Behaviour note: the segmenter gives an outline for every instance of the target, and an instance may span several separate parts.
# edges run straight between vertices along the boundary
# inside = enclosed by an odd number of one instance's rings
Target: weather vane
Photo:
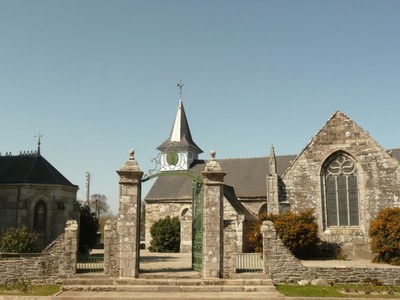
[[[182,90],[184,85],[183,84],[182,80],[180,80],[180,81],[177,85],[177,86],[180,90],[180,99],[182,99]]]

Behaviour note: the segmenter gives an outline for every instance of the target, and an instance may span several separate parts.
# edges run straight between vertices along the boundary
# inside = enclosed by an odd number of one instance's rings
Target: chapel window
[[[46,229],[47,209],[44,201],[40,200],[35,206],[34,213],[34,230],[37,232],[42,232],[46,230]]]
[[[357,170],[355,164],[350,158],[343,154],[338,154],[332,158],[324,168],[322,179],[323,179],[323,193],[324,223],[325,227],[336,226],[355,226],[359,225],[358,192]]]

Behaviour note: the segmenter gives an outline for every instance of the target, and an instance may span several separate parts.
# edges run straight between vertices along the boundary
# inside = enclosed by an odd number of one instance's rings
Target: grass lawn
[[[60,286],[56,285],[31,286],[25,287],[27,286],[15,285],[4,285],[0,286],[0,295],[14,295],[35,296],[48,296],[53,295],[60,291]]]
[[[344,285],[322,286],[304,285],[306,286],[294,285],[277,285],[277,291],[282,294],[286,296],[297,297],[341,297],[346,298],[350,297],[373,298],[379,297],[380,298],[400,298],[400,287],[384,286],[376,286],[365,284],[359,285]]]

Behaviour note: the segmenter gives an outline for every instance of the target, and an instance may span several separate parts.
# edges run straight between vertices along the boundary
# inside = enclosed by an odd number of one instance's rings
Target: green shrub
[[[273,222],[278,235],[287,248],[297,257],[302,258],[309,257],[315,254],[315,252],[320,241],[318,235],[318,226],[315,221],[315,218],[313,214],[313,210],[308,210],[298,214],[289,212],[280,215],[268,214],[263,214],[259,215],[259,219],[248,236],[247,239],[256,252],[262,252],[262,234],[259,232],[263,221],[269,220]]]
[[[371,251],[377,255],[373,258],[375,262],[383,262],[395,265],[400,265],[400,208],[387,208],[382,210],[375,219],[370,222],[369,235],[371,239]]]
[[[148,249],[152,252],[179,252],[180,246],[180,222],[178,217],[169,218],[169,216],[164,219],[159,220],[153,224],[150,230],[151,236],[152,236],[151,245]]]
[[[23,226],[19,228],[10,227],[0,238],[0,252],[13,253],[31,253],[36,252],[37,248],[36,249],[37,235],[38,234],[29,232],[27,228]]]

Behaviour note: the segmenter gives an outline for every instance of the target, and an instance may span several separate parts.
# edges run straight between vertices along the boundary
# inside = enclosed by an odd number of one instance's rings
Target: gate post
[[[119,215],[117,223],[118,239],[119,277],[139,277],[140,237],[140,222],[141,200],[141,179],[143,174],[134,158],[134,150],[129,150],[129,158],[121,169],[117,172],[120,177],[119,186]]]
[[[215,159],[215,151],[210,151],[211,159],[207,164],[202,174],[204,177],[204,183],[203,228],[203,276],[206,278],[222,278],[223,276],[223,223],[223,187],[224,183],[223,179],[227,172],[222,172],[220,165]]]

